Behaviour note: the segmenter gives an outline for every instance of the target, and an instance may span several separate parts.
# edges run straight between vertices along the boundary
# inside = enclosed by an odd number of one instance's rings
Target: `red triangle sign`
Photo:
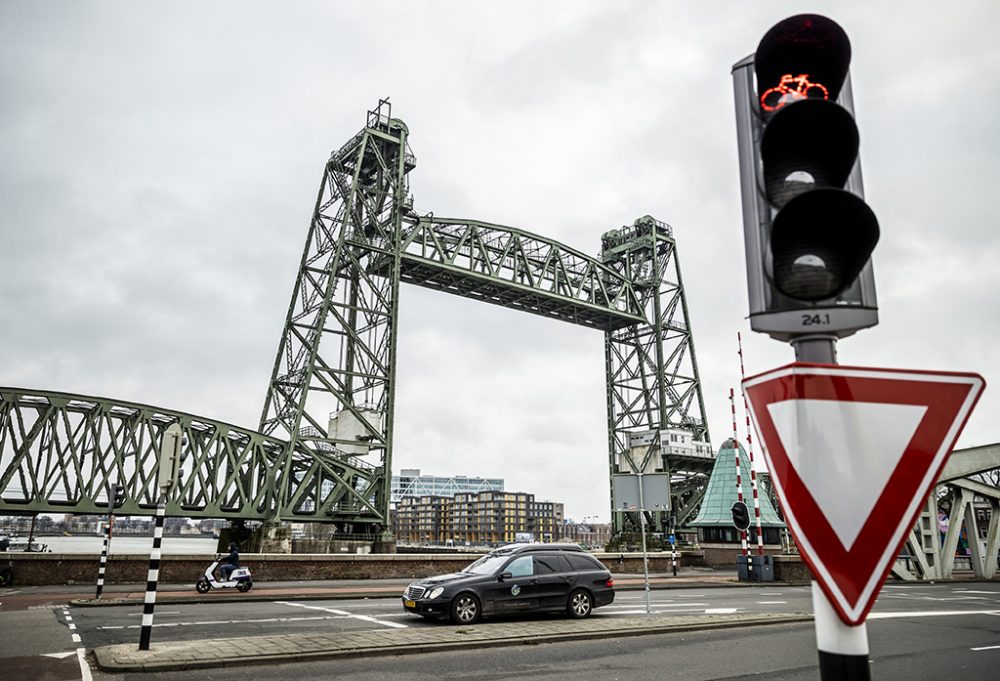
[[[785,515],[802,555],[843,622],[852,626],[864,621],[908,531],[942,469],[986,382],[977,374],[912,371],[796,363],[745,379],[743,384],[768,467]]]

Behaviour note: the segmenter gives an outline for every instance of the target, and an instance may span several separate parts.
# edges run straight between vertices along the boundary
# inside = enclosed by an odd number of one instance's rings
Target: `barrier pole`
[[[754,510],[757,534],[757,547],[759,556],[765,556],[759,497],[753,450],[752,429],[748,402],[745,392],[742,388],[742,381],[746,379],[743,358],[741,335],[738,331],[738,351],[741,375],[741,392],[743,400],[746,423],[746,439],[748,447],[748,455],[750,467],[750,475]]]
[[[743,491],[741,479],[741,465],[737,432],[734,391],[731,387],[730,392],[730,400],[731,404],[733,436],[732,441],[734,452],[736,475],[736,483],[739,502],[744,502]],[[740,530],[742,556],[747,558],[747,562],[748,572],[752,572],[752,564],[748,557],[748,543],[747,532],[744,530]]]

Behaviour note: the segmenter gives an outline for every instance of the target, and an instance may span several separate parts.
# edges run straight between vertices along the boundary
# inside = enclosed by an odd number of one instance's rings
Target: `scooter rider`
[[[229,554],[219,569],[222,581],[228,581],[232,571],[239,567],[239,550],[238,545],[234,542],[230,542],[229,547]]]

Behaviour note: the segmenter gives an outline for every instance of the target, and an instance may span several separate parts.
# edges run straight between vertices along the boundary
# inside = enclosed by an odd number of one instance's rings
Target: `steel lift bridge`
[[[392,116],[388,100],[369,113],[365,127],[329,157],[325,168],[258,428],[253,430],[176,411],[94,397],[0,387],[0,513],[96,513],[103,512],[112,483],[124,485],[126,498],[118,513],[147,516],[155,511],[160,447],[168,424],[179,423],[184,434],[178,483],[167,499],[167,515],[266,521],[333,522],[342,534],[390,540],[390,500],[400,283],[406,282],[602,331],[606,339],[609,472],[670,472],[674,513],[681,520],[696,506],[713,459],[672,228],[647,216],[604,235],[599,259],[543,237],[496,224],[415,214],[407,178],[415,166],[406,124]],[[661,434],[681,432],[699,448],[661,448]],[[629,514],[617,513],[616,530],[629,524]]]

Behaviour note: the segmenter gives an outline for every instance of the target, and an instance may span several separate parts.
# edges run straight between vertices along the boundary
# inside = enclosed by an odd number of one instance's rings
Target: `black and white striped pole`
[[[175,484],[180,461],[183,440],[181,425],[175,422],[165,430],[161,444],[158,477],[160,492],[155,519],[153,541],[150,556],[140,633],[139,650],[149,650],[161,559],[161,545],[168,494]]]
[[[108,511],[104,529],[104,537],[102,551],[100,558],[99,569],[96,590],[96,599],[100,599],[102,596],[113,528],[114,514],[114,509],[116,505],[121,499],[123,491],[119,484],[115,482],[110,489],[108,501]]]
[[[152,627],[161,558],[161,546],[166,504],[166,494],[161,494],[158,502],[156,514],[152,549],[150,556],[140,634],[139,650],[149,650],[151,631]]]

